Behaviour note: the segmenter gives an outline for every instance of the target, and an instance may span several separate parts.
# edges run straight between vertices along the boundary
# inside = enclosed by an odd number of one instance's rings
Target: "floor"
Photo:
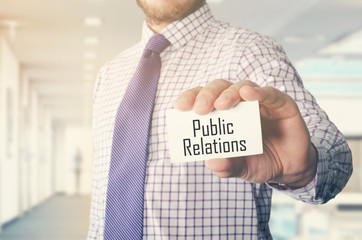
[[[22,218],[15,221],[5,226],[0,234],[0,239],[3,240],[85,240],[87,235],[88,221],[90,202],[90,196],[77,196],[57,195],[29,212]]]

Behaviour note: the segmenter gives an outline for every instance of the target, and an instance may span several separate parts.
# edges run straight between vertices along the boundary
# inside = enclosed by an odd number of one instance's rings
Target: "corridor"
[[[0,0],[0,240],[86,240],[93,180],[103,179],[99,184],[103,190],[106,183],[104,176],[108,171],[106,160],[96,161],[99,156],[109,156],[112,147],[107,143],[113,133],[113,129],[105,124],[115,118],[110,111],[104,114],[93,113],[93,93],[102,91],[99,101],[116,107],[116,100],[108,101],[107,93],[121,94],[111,85],[104,84],[104,74],[109,72],[121,80],[124,74],[113,69],[113,62],[106,63],[141,40],[145,16],[136,1],[104,0],[65,1],[61,0]],[[302,80],[305,86],[328,116],[346,138],[352,152],[354,172],[343,191],[334,199],[323,205],[317,206],[298,201],[283,192],[274,191],[269,226],[274,240],[362,240],[362,21],[362,0],[356,0],[255,0],[206,0],[215,19],[231,23],[238,28],[248,29],[273,38],[278,44],[268,41],[267,45],[278,51],[283,48]],[[217,77],[235,81],[252,78],[258,83],[277,88],[297,98],[304,96],[300,92],[290,91],[285,80],[292,76],[279,77],[285,70],[274,69],[274,64],[284,66],[285,56],[270,59],[261,51],[251,63],[244,64],[245,57],[240,57],[240,62],[226,60],[201,59],[211,65],[200,70],[198,64],[192,65],[185,75],[197,73],[194,84],[190,82],[189,87],[195,87],[202,78],[205,83],[213,80],[210,76],[215,73]],[[171,60],[175,62],[169,69],[176,76],[184,76],[182,70],[186,56],[204,51],[211,56],[219,56],[212,48],[190,47],[182,39],[180,46],[185,47],[187,54]],[[160,157],[157,167],[169,167],[169,144],[163,136],[156,135],[158,146],[165,146],[164,151],[153,153]],[[171,77],[163,82],[171,89],[164,89],[170,103],[181,89],[174,89],[177,78]],[[195,32],[196,26],[207,26],[194,20],[184,29],[180,29],[177,34],[187,39],[185,32]],[[247,53],[254,48],[259,48],[259,37],[255,37],[256,43],[250,42],[235,52]],[[241,35],[235,33],[219,38],[224,40],[235,37],[235,44],[242,41]],[[99,118],[100,134],[95,134],[92,117]],[[341,169],[336,163],[329,169],[329,165],[321,161],[324,165],[321,171]],[[195,172],[187,182],[201,182]],[[312,111],[305,114],[309,123],[314,121]],[[223,74],[217,69],[241,69]],[[164,183],[166,177],[162,173],[155,181]],[[194,186],[185,184],[187,191],[195,190]],[[178,195],[170,194],[165,199],[175,199]],[[196,41],[197,37],[190,34],[190,42]],[[251,74],[244,74],[248,68],[254,69]],[[319,139],[328,145],[331,139]],[[210,32],[210,37],[222,34]],[[304,105],[311,104],[309,97]],[[160,126],[166,123],[160,118]],[[203,44],[217,45],[207,41]],[[328,178],[338,182],[339,178]],[[131,75],[131,67],[126,73]],[[121,86],[121,81],[114,85]],[[205,186],[210,183],[202,181]]]
[[[44,203],[25,214],[23,218],[15,220],[12,222],[4,226],[2,234],[0,236],[0,240],[72,240],[82,240],[86,239],[87,234],[90,200],[90,196],[86,195],[55,195]]]

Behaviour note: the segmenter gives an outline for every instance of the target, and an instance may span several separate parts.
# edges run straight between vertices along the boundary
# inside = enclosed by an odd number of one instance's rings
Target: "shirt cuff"
[[[323,170],[323,166],[321,166],[321,160],[320,158],[324,159],[325,155],[322,150],[317,147],[314,143],[313,138],[312,139],[312,143],[314,148],[315,148],[317,156],[317,169],[316,174],[312,181],[304,187],[296,189],[293,189],[284,184],[274,183],[266,183],[269,187],[280,192],[282,192],[297,200],[300,200],[304,202],[314,203],[316,199],[316,191],[319,173],[320,173],[320,170]]]
[[[304,202],[310,202],[314,200],[316,191],[315,191],[317,184],[318,174],[317,174],[316,174],[312,181],[307,185],[301,188],[295,189],[293,189],[284,184],[276,183],[266,183],[269,187],[280,192],[282,192],[286,194],[295,199],[300,200]],[[318,173],[318,167],[317,169],[317,173]]]

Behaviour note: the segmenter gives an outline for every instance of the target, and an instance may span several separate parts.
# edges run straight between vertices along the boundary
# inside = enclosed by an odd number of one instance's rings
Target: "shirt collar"
[[[164,29],[160,33],[164,35],[171,43],[172,47],[177,49],[183,46],[190,40],[194,37],[213,22],[214,18],[208,4],[206,4],[186,17],[180,20],[174,22],[170,24]],[[142,42],[145,46],[151,36],[155,34],[147,25],[146,21],[144,21],[143,25],[142,38]]]

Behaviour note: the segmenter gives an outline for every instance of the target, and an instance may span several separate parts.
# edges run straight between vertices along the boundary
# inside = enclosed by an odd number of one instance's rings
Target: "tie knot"
[[[170,42],[161,34],[154,34],[149,40],[145,48],[145,49],[150,50],[159,54],[166,48],[170,45]]]

